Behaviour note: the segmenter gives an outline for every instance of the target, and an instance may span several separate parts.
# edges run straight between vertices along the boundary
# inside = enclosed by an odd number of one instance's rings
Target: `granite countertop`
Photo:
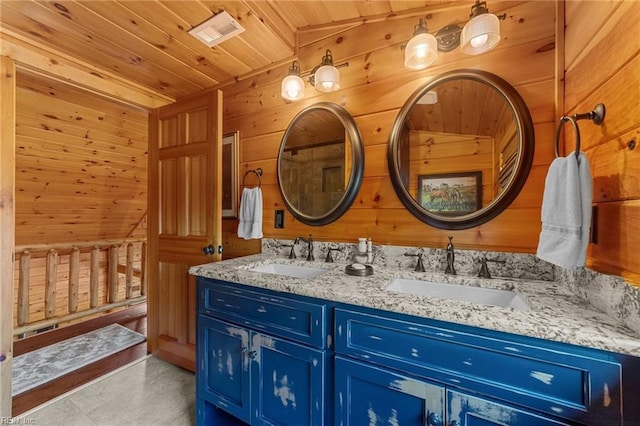
[[[636,356],[640,356],[640,338],[632,331],[620,323],[582,301],[555,282],[506,278],[485,279],[472,276],[458,275],[454,276],[429,272],[419,272],[387,266],[378,267],[374,265],[374,274],[364,278],[345,274],[345,263],[328,263],[316,261],[293,260],[268,254],[259,254],[191,267],[191,275],[206,277],[284,292],[423,317],[556,341]],[[439,299],[389,291],[385,289],[394,278],[403,278],[450,283],[515,291],[530,306],[529,311],[451,300]],[[327,269],[329,271],[315,278],[300,278],[250,271],[255,266],[277,263]]]

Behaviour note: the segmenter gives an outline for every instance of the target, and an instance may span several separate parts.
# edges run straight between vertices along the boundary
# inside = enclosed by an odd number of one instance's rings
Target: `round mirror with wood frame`
[[[348,112],[338,104],[327,102],[320,102],[305,108],[293,118],[284,134],[278,155],[277,166],[279,189],[286,207],[295,218],[308,225],[319,226],[333,222],[343,215],[353,202],[361,185],[364,167],[364,152],[361,135],[354,120]]]
[[[413,93],[400,110],[391,130],[388,148],[388,162],[391,180],[398,196],[407,209],[420,220],[437,228],[457,230],[478,226],[494,218],[509,206],[523,187],[532,165],[535,144],[533,122],[524,100],[508,82],[491,73],[477,70],[457,70],[444,73],[425,83]]]

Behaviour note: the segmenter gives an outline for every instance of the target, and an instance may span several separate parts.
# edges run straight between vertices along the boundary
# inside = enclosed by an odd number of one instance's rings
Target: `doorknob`
[[[212,255],[216,253],[216,247],[210,244],[202,249],[203,253],[206,255]],[[220,254],[223,252],[223,246],[221,245],[219,245],[217,249],[217,253]]]

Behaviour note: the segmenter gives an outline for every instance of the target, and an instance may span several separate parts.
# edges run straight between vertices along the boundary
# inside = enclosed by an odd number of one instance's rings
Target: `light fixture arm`
[[[428,30],[423,18],[420,18],[418,25],[415,26],[413,36],[420,35],[418,34],[428,33]]]
[[[322,59],[321,65],[329,65],[333,66],[333,59],[331,51],[328,49],[327,49]]]
[[[289,69],[288,75],[295,75],[300,76],[300,70],[298,61],[294,60],[290,68]]]
[[[476,2],[471,8],[470,18],[480,15],[484,13],[488,13],[489,11],[487,6],[486,1],[482,1],[476,0]],[[504,14],[500,15],[495,15],[497,16],[499,20],[505,20],[507,15],[505,12]]]
[[[484,13],[488,13],[488,9],[487,6],[486,1],[481,2],[478,0],[476,0],[476,3],[471,7],[471,11],[470,18],[472,18],[479,15]]]

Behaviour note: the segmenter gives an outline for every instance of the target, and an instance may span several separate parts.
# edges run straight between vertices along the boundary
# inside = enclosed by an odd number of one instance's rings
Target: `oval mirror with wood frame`
[[[361,135],[354,120],[348,112],[338,104],[327,102],[321,102],[312,105],[299,112],[292,120],[284,134],[278,156],[277,165],[279,189],[286,207],[295,218],[308,225],[319,226],[333,222],[345,213],[353,202],[361,185],[364,166],[364,152]]]
[[[388,162],[391,179],[396,193],[407,209],[420,220],[437,228],[457,230],[478,226],[494,218],[509,206],[521,190],[528,176],[534,156],[534,131],[532,119],[524,100],[510,84],[494,74],[477,70],[456,70],[439,75],[424,84],[413,93],[400,110],[391,130],[388,148]]]

